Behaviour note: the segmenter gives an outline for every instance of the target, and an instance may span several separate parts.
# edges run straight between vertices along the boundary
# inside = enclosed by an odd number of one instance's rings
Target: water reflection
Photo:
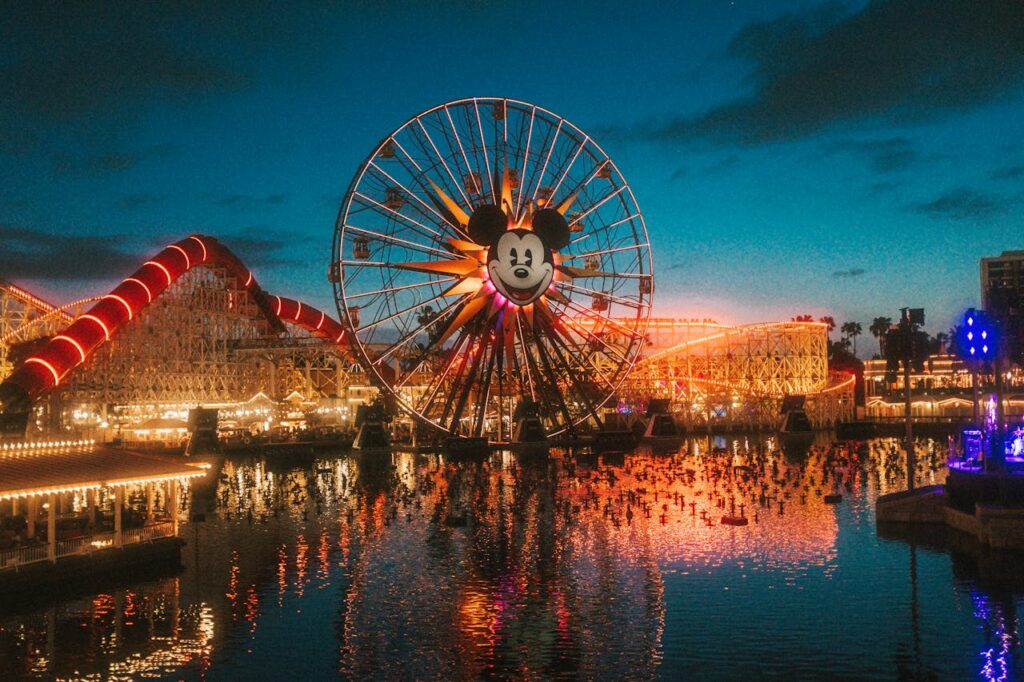
[[[183,573],[74,601],[0,614],[0,677],[285,677],[299,667],[312,678],[628,677],[742,677],[788,673],[811,678],[831,669],[852,677],[963,673],[1010,680],[1019,668],[1018,587],[997,591],[940,542],[876,537],[870,505],[878,494],[906,486],[897,444],[886,440],[859,449],[804,443],[782,449],[739,439],[686,442],[679,452],[600,457],[555,451],[550,458],[499,453],[486,462],[452,462],[442,457],[408,454],[291,459],[252,457],[225,461],[212,482],[185,495],[190,514],[203,513],[207,520],[184,527]],[[918,484],[942,481],[944,454],[934,443],[921,441]],[[826,629],[819,608],[825,602],[844,605]],[[841,505],[826,503],[824,495],[839,493]],[[746,520],[746,525],[723,525],[723,517]],[[877,657],[863,657],[866,640]],[[911,627],[884,627],[891,620]]]
[[[208,667],[215,634],[215,621],[212,609],[206,603],[182,606],[178,592],[178,579],[168,579],[139,589],[114,591],[48,608],[18,622],[5,622],[1,630],[0,679],[35,677],[50,679],[132,679],[172,674],[186,666],[198,672]]]

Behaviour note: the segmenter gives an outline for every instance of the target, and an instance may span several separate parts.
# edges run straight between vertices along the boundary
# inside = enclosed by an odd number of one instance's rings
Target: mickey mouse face
[[[478,244],[489,246],[487,258],[487,268],[490,279],[495,288],[515,305],[524,306],[536,300],[546,291],[554,276],[554,263],[552,253],[566,246],[569,240],[569,229],[565,219],[556,209],[540,209],[532,215],[532,231],[523,228],[508,230],[508,220],[506,214],[494,205],[487,204],[476,209],[470,218],[468,228],[470,237]]]
[[[552,281],[554,270],[551,252],[536,233],[522,229],[518,229],[505,232],[489,250],[487,267],[490,278],[496,289],[517,305],[525,305],[534,301],[545,291]]]

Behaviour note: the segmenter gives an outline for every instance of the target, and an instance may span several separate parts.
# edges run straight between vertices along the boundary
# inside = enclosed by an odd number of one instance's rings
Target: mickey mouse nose
[[[513,273],[516,277],[520,279],[526,279],[529,275],[529,271],[525,268],[522,267],[514,269]]]

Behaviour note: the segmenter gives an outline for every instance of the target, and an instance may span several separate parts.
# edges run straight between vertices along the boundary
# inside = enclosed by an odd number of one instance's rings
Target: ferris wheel
[[[644,222],[632,192],[614,163],[588,135],[552,112],[525,102],[500,98],[468,98],[439,105],[412,118],[381,141],[359,168],[342,202],[335,229],[330,274],[338,310],[364,370],[413,417],[448,434],[508,439],[518,404],[529,400],[550,434],[558,434],[598,415],[627,374],[643,345],[653,290],[652,257]]]

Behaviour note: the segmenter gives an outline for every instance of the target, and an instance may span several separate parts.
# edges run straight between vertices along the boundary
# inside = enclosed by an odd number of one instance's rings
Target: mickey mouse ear
[[[507,229],[508,225],[508,220],[504,211],[492,204],[484,204],[475,209],[468,221],[468,234],[473,241],[478,244],[488,246],[496,242]]]
[[[533,229],[549,248],[553,250],[558,250],[569,244],[569,228],[567,220],[560,212],[552,208],[543,208],[533,214],[532,221]]]

